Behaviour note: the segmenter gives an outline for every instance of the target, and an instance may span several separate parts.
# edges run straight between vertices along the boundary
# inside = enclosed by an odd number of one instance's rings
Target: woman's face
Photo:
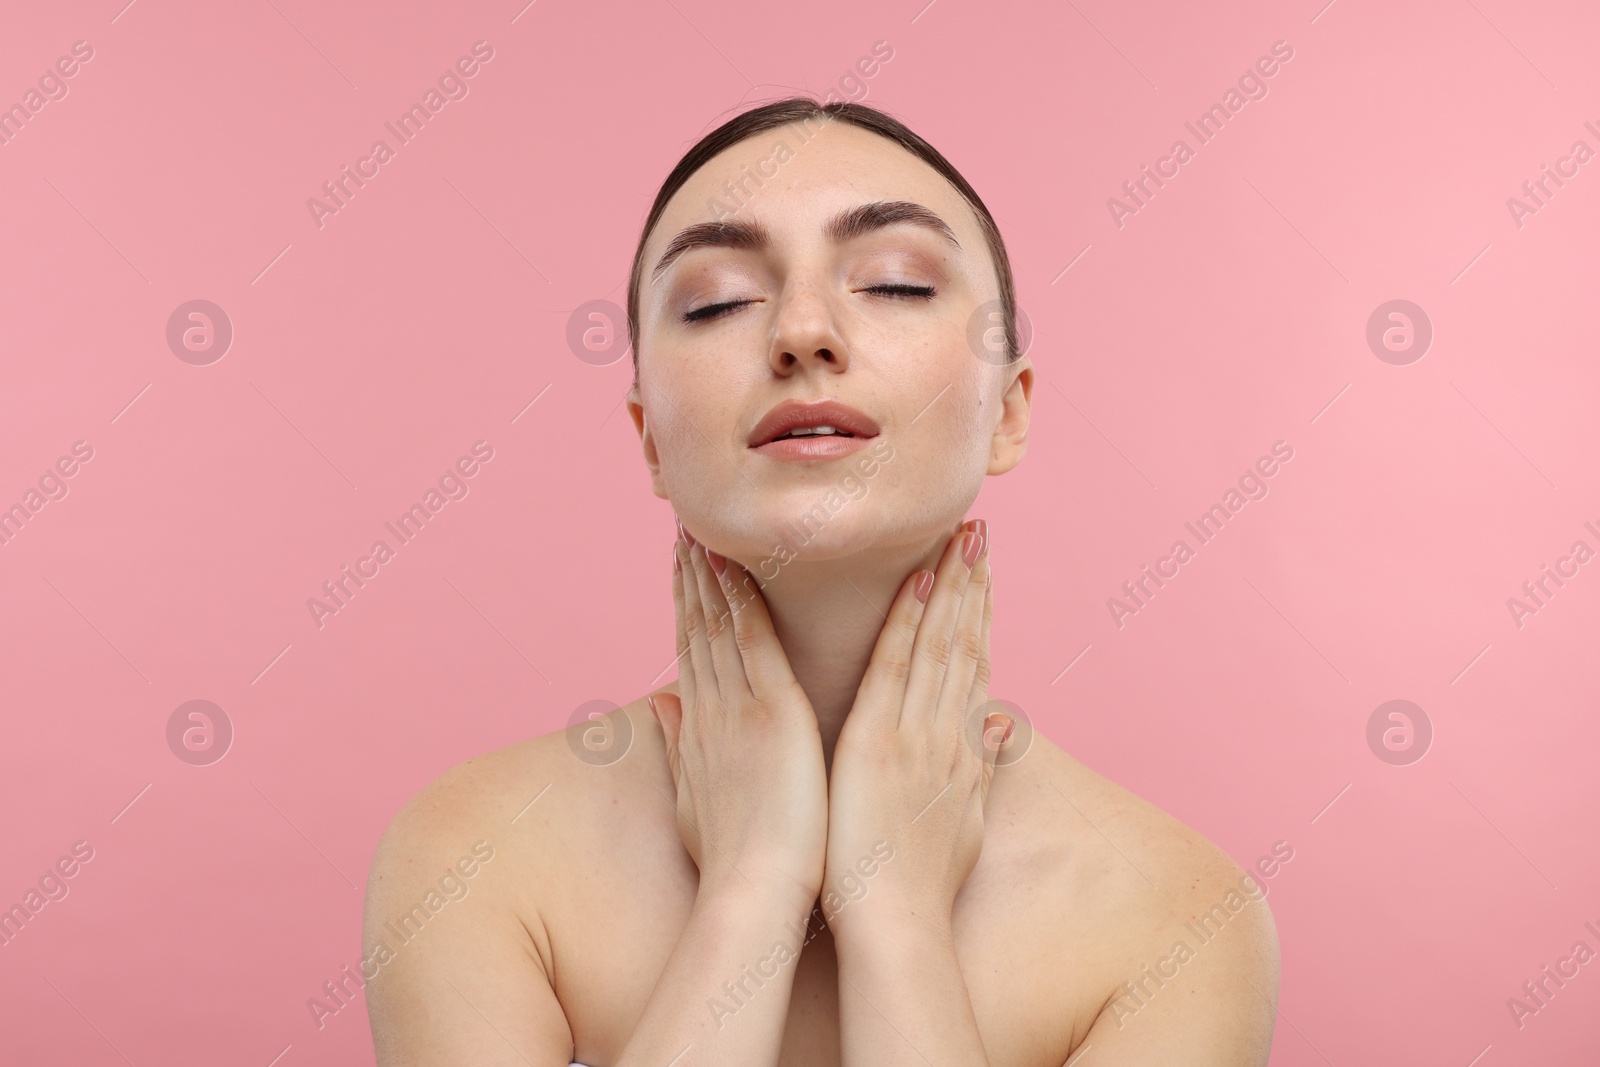
[[[708,162],[673,196],[646,244],[639,298],[639,383],[628,397],[656,494],[669,501],[695,538],[767,579],[788,559],[827,560],[879,546],[924,546],[962,522],[986,475],[1006,472],[1022,458],[1033,374],[1025,356],[1007,365],[969,338],[1000,322],[984,315],[1000,295],[995,270],[973,210],[937,172],[898,145],[861,128],[836,121],[767,131],[734,145]],[[759,426],[777,404],[840,401],[865,417],[866,440],[759,445]],[[716,221],[759,228],[755,233],[684,243],[683,230]],[[894,206],[896,216],[923,213],[924,223],[860,212],[852,232],[839,232],[837,219],[870,205]],[[837,426],[842,418],[812,418]]]

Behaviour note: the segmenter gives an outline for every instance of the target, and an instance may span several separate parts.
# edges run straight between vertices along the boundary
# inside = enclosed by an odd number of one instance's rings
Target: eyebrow
[[[957,249],[961,247],[949,225],[935,213],[922,205],[906,201],[877,201],[844,210],[830,218],[823,229],[831,241],[840,244],[873,231],[901,223],[918,225],[937,233]],[[770,244],[770,234],[758,222],[734,219],[693,224],[680,232],[671,241],[652,272],[652,280],[658,277],[682,254],[697,248],[721,247],[753,251],[765,250]]]

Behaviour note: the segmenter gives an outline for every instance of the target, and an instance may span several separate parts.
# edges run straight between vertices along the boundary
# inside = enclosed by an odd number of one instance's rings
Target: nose
[[[811,371],[828,370],[836,373],[844,371],[849,363],[849,354],[837,327],[834,304],[824,288],[811,281],[792,280],[781,294],[769,362],[774,372],[782,376]]]

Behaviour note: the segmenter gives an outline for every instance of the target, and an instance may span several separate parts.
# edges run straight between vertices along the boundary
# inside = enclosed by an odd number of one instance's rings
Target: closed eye
[[[931,298],[935,293],[934,287],[903,284],[887,284],[867,288],[862,291],[902,297]]]
[[[898,298],[930,299],[936,294],[934,286],[901,284],[896,283],[868,287],[860,291]],[[686,312],[682,317],[684,322],[692,323],[711,320],[719,317],[734,309],[758,301],[742,300],[709,305]]]
[[[684,322],[692,323],[716,318],[730,310],[755,301],[734,301],[717,304],[709,305],[686,312],[682,317]]]

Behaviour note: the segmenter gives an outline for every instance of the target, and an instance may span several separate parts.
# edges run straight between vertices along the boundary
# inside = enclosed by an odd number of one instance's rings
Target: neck
[[[815,711],[827,767],[831,770],[832,756],[840,732],[852,706],[894,598],[909,575],[920,569],[935,570],[947,543],[959,532],[958,528],[927,541],[819,562],[793,560],[760,586],[777,635],[797,679]]]

